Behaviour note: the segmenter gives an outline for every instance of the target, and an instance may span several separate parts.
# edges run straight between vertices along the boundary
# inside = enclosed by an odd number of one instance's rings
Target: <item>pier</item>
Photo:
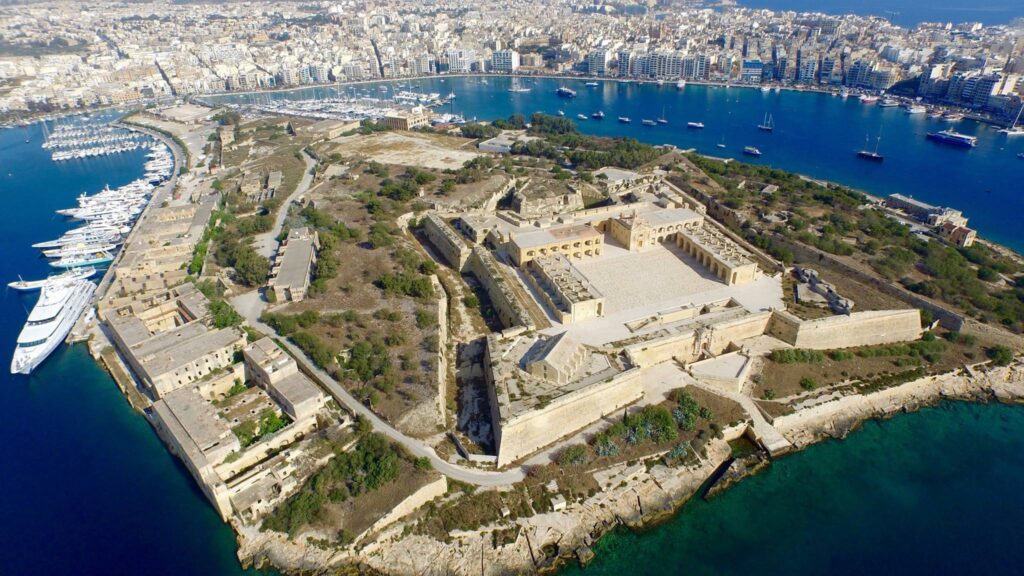
[[[117,123],[118,127],[151,137],[167,146],[171,151],[174,160],[171,174],[167,181],[155,188],[148,202],[126,238],[115,259],[109,265],[100,281],[90,304],[76,322],[66,339],[67,343],[72,343],[88,341],[93,335],[101,338],[105,345],[110,344],[101,330],[95,330],[95,314],[91,313],[96,305],[105,295],[114,277],[117,265],[131,246],[136,236],[136,232],[144,225],[154,205],[159,206],[170,197],[177,184],[183,153],[172,139],[158,132],[137,126]],[[93,346],[94,349],[102,350],[104,346]]]

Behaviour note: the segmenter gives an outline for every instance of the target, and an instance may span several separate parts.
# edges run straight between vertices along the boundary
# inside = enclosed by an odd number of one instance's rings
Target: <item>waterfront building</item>
[[[607,75],[608,67],[608,54],[606,50],[600,49],[591,52],[587,57],[587,70],[590,75],[603,76]]]
[[[514,50],[497,50],[492,53],[491,68],[496,72],[511,73],[517,71],[520,66],[520,56],[518,52]]]
[[[445,57],[447,61],[448,71],[452,73],[465,73],[471,71],[471,67],[476,60],[476,54],[474,50],[458,49],[450,49],[445,51]]]
[[[754,59],[743,61],[740,73],[740,80],[741,82],[753,84],[760,83],[763,75],[764,65],[760,60]]]
[[[408,110],[391,111],[386,114],[378,122],[384,126],[396,130],[411,130],[417,127],[429,125],[432,115],[430,109],[422,106],[418,106]]]

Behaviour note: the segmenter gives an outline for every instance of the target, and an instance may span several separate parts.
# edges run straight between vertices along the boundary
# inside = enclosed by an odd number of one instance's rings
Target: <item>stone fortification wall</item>
[[[545,407],[499,422],[495,420],[495,436],[498,454],[497,466],[504,466],[589,425],[601,418],[641,398],[643,391],[639,369],[633,368],[604,381],[567,394],[553,400]],[[492,397],[492,414],[497,414],[494,404],[494,385],[488,387]]]
[[[720,354],[728,349],[731,344],[764,334],[771,318],[771,312],[759,312],[732,319],[725,320],[707,327],[670,333],[662,337],[628,346],[625,350],[632,363],[640,367],[647,367],[675,359],[687,363],[697,361],[705,351],[715,355]]]
[[[763,335],[766,331],[772,316],[772,312],[766,311],[743,316],[732,320],[727,320],[713,325],[708,336],[707,346],[711,353],[717,355],[723,353],[734,343],[738,344],[744,340]]]
[[[466,263],[466,271],[472,273],[483,286],[489,297],[503,325],[507,327],[522,326],[533,330],[534,324],[525,305],[512,289],[510,284],[511,280],[503,274],[498,263],[494,257],[487,249],[480,246],[473,246],[472,253]]]
[[[897,284],[888,282],[868,273],[850,266],[838,258],[825,252],[798,242],[792,241],[779,234],[772,234],[773,240],[791,250],[798,260],[808,262],[824,262],[863,283],[877,289],[882,292],[906,302],[912,306],[929,311],[949,330],[958,331],[963,328],[965,321],[964,317],[954,311],[902,288]]]
[[[823,349],[830,349],[874,345],[915,340],[921,336],[922,330],[919,311],[915,309],[866,311],[840,316],[834,316],[808,321],[802,321],[789,313],[777,310],[768,329],[772,335],[798,348]]]
[[[460,272],[464,269],[471,252],[469,248],[456,231],[446,222],[436,214],[429,214],[424,218],[423,227],[424,232],[431,243],[443,257],[449,265]]]
[[[437,369],[436,367],[438,424],[444,426],[447,420],[446,408],[447,388],[450,362],[449,358],[450,350],[448,323],[448,311],[449,301],[448,296],[437,276],[433,274],[431,278],[435,293],[439,295],[436,312],[438,336]]]
[[[447,480],[444,475],[440,475],[437,479],[425,485],[399,503],[390,511],[371,525],[357,540],[361,540],[367,535],[376,533],[388,526],[395,523],[427,503],[446,494],[448,487]]]
[[[233,512],[227,487],[216,473],[201,451],[163,401],[157,401],[147,415],[158,434],[168,446],[171,452],[177,455],[193,476],[199,486],[224,521],[228,520]]]

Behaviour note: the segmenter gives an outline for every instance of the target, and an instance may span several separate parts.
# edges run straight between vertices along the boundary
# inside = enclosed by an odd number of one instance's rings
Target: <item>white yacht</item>
[[[22,279],[8,283],[8,287],[17,291],[32,291],[39,290],[48,284],[57,281],[83,280],[92,276],[97,272],[97,268],[93,267],[82,267],[70,269],[60,274],[52,276],[42,280],[27,281]]]
[[[39,299],[29,316],[18,338],[11,364],[11,374],[29,374],[37,367],[59,346],[89,303],[96,288],[95,284],[86,280],[58,280],[44,285]]]

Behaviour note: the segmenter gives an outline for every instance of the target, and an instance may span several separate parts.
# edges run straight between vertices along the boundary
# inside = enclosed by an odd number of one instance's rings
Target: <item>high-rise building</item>
[[[627,77],[631,75],[631,66],[633,65],[631,52],[628,50],[620,50],[618,53],[618,75],[621,77]]]
[[[751,59],[747,60],[743,60],[740,75],[740,81],[747,83],[760,83],[762,76],[764,65],[762,61],[758,59]]]
[[[836,65],[836,60],[831,56],[824,56],[821,60],[818,72],[818,82],[821,84],[831,84],[835,75]]]
[[[457,49],[448,49],[445,53],[448,63],[448,71],[454,73],[464,73],[471,71],[471,65],[475,62],[476,58],[475,51],[471,50]]]
[[[436,72],[436,64],[435,59],[432,55],[426,54],[413,59],[411,67],[414,75],[428,75]]]
[[[852,87],[869,87],[872,85],[871,78],[871,74],[873,66],[870,62],[863,60],[856,60],[851,67],[846,76],[846,85]]]
[[[809,84],[814,82],[816,78],[817,66],[817,61],[813,59],[804,59],[797,68],[796,78],[795,79],[797,83]]]
[[[607,52],[602,49],[591,52],[587,57],[588,74],[602,76],[607,75]]]
[[[519,53],[513,50],[497,50],[492,53],[491,65],[492,71],[510,73],[516,71],[520,66],[520,57]]]

